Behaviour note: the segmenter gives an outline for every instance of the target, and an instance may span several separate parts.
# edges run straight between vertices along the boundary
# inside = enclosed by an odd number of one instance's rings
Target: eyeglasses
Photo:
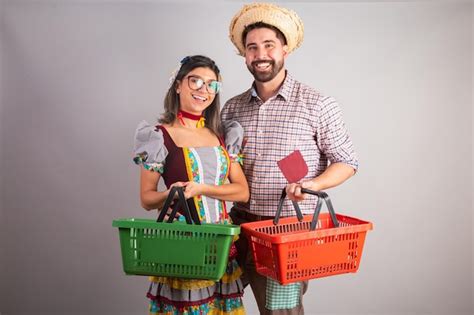
[[[189,88],[193,90],[197,90],[201,89],[204,84],[206,86],[206,90],[211,94],[216,94],[220,91],[222,83],[216,80],[211,80],[207,82],[206,82],[201,78],[198,76],[191,75],[185,78],[187,78]]]

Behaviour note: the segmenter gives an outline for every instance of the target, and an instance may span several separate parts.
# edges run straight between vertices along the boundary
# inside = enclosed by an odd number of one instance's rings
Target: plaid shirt
[[[242,146],[243,159],[243,169],[249,183],[251,196],[249,203],[235,203],[237,209],[264,216],[274,216],[282,189],[287,185],[287,181],[278,167],[277,162],[295,150],[300,150],[308,166],[308,175],[302,180],[309,180],[321,174],[327,167],[329,162],[333,163],[340,162],[345,163],[357,170],[358,162],[353,146],[343,121],[340,108],[334,98],[323,96],[311,88],[297,81],[287,73],[286,77],[277,95],[264,102],[258,96],[254,87],[226,102],[221,115],[223,121],[234,120],[238,121],[244,128],[244,138]],[[300,203],[301,211],[306,214],[314,213],[317,197],[309,194],[306,199]],[[287,198],[284,204],[282,216],[291,216],[295,214],[292,204]]]

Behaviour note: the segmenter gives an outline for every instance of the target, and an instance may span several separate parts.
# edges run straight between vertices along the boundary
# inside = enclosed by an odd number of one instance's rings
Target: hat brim
[[[229,29],[229,36],[232,42],[236,47],[240,55],[245,56],[245,49],[242,38],[245,27],[258,22],[262,22],[273,26],[277,28],[282,32],[286,39],[288,48],[288,53],[290,53],[300,46],[303,40],[304,32],[304,27],[302,21],[295,12],[272,4],[264,3],[255,3],[246,5],[235,15],[231,21]]]

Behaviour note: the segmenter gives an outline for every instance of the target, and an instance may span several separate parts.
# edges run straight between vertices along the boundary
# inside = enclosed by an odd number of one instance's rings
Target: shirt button
[[[263,134],[263,130],[259,129],[258,132],[259,134]]]
[[[257,153],[257,156],[260,157],[261,157],[261,153]]]
[[[256,201],[254,200],[249,201],[252,203],[250,204],[256,204]]]

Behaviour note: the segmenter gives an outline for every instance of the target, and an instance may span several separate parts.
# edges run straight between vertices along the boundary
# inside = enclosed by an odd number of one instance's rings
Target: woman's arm
[[[190,198],[199,195],[203,195],[222,200],[240,202],[247,202],[249,198],[249,188],[245,176],[239,163],[233,162],[230,167],[229,178],[230,183],[219,185],[215,185],[201,184],[193,182],[189,182],[185,183],[185,197]]]
[[[147,210],[160,209],[163,205],[170,191],[170,189],[161,192],[157,191],[158,182],[161,176],[159,172],[152,172],[141,167],[140,180],[140,198],[142,207]],[[172,183],[171,187],[178,186],[183,186],[186,184],[182,182],[177,182],[173,184]]]
[[[157,187],[159,180],[161,176],[159,172],[152,172],[141,167],[140,168],[140,198],[142,207],[147,210],[151,210],[160,208],[164,202],[168,194],[168,191],[158,192]]]

